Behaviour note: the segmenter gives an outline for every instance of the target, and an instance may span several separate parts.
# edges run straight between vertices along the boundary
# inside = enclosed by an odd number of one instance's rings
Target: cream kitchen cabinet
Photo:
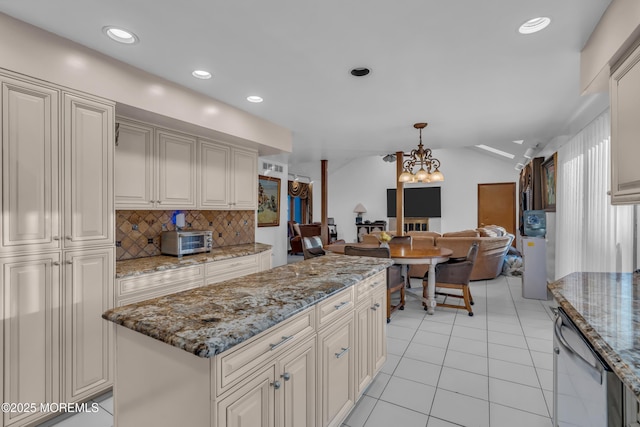
[[[640,134],[640,122],[637,117],[640,112],[640,52],[639,45],[616,67],[610,79],[611,126],[611,204],[623,204],[640,203],[640,169],[636,161],[640,156],[640,144],[638,139]]]
[[[113,283],[115,248],[87,249],[66,252],[64,258],[64,300],[64,345],[63,349],[64,371],[64,401],[79,401],[90,397],[101,391],[106,391],[112,386],[114,366],[113,327],[101,318],[101,313],[113,307]]]
[[[114,109],[113,104],[107,104],[98,100],[64,93],[64,197],[64,249],[90,246],[114,245],[114,215],[113,172],[114,155],[113,138]]]
[[[61,226],[59,216],[60,207],[59,202],[60,193],[59,164],[59,107],[60,91],[35,82],[19,80],[0,74],[0,83],[2,88],[0,105],[2,158],[2,208],[0,226],[1,243],[0,254],[14,254],[18,252],[41,250],[54,250],[60,248]]]
[[[149,125],[124,119],[117,118],[117,139],[115,153],[115,203],[117,209],[183,209],[196,207],[196,154],[197,142],[195,137],[164,129],[155,128]]]
[[[17,404],[32,403],[37,404],[37,411],[20,413],[3,411],[3,426],[21,426],[31,423],[45,415],[40,412],[40,403],[61,402],[60,353],[61,333],[60,329],[61,319],[60,252],[38,255],[24,255],[12,257],[0,258],[2,303],[0,310],[2,317],[2,330],[0,330],[0,340],[4,343],[0,356],[2,379],[0,386],[0,401]]]
[[[257,152],[253,150],[234,148],[211,141],[201,139],[199,151],[200,155],[198,187],[198,206],[203,209],[226,209],[253,210],[257,208]]]
[[[373,280],[372,285],[377,286],[365,295],[356,307],[355,318],[356,335],[355,352],[356,361],[355,376],[356,396],[362,394],[380,369],[386,359],[386,323],[385,304],[386,292],[385,285],[379,285]]]

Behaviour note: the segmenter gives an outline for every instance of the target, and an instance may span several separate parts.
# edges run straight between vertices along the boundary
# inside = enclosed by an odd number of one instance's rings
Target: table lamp
[[[357,213],[356,222],[356,224],[361,224],[362,222],[362,214],[367,212],[366,208],[361,204],[363,203],[358,203],[352,212]]]

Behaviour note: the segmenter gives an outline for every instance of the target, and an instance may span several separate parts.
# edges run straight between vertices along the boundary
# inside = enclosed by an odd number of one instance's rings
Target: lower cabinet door
[[[65,303],[64,322],[65,346],[63,350],[65,371],[65,398],[69,401],[76,401],[110,387],[113,381],[114,350],[113,337],[113,325],[101,318],[101,314],[114,306],[114,248],[81,250],[66,252],[64,258],[65,267],[64,284]]]
[[[319,378],[321,382],[319,388],[322,392],[320,408],[321,426],[336,426],[343,419],[354,405],[355,401],[354,372],[354,364],[355,358],[353,349],[354,341],[354,315],[350,314],[338,320],[320,332],[318,336],[321,374]]]
[[[386,285],[379,285],[374,291],[372,298],[372,308],[376,308],[369,311],[370,319],[370,329],[369,333],[370,345],[369,351],[371,358],[371,373],[373,377],[382,367],[386,360],[386,324]]]
[[[355,316],[356,337],[355,354],[356,395],[359,396],[369,384],[372,378],[371,375],[372,371],[371,366],[370,344],[372,341],[370,335],[371,313],[371,297],[357,306]]]
[[[272,364],[263,370],[255,374],[252,379],[218,402],[217,407],[217,427],[275,427],[275,409],[274,394],[276,387],[281,387],[281,382],[275,383],[275,366]]]
[[[316,423],[316,340],[314,336],[283,357],[280,362],[279,377],[275,379],[281,382],[281,393],[276,392],[276,397],[282,401],[278,408],[280,409],[278,425],[284,427],[314,427]]]
[[[38,255],[30,255],[8,258],[0,258],[0,290],[2,294],[0,308],[0,313],[3,321],[0,335],[3,345],[0,361],[2,365],[2,381],[0,395],[2,402],[14,405],[9,411],[3,411],[3,426],[21,426],[34,421],[42,415],[39,411],[43,403],[60,402],[59,354],[60,332],[60,257],[59,253]]]

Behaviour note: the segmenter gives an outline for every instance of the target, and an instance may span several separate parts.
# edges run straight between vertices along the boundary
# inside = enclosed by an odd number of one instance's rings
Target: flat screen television
[[[441,217],[441,187],[421,187],[419,188],[404,188],[404,216],[407,218],[418,218],[425,217],[432,218]],[[387,217],[396,217],[396,189],[387,189]]]

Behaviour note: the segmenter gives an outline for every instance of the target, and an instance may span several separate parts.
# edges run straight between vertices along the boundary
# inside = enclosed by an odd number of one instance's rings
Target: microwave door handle
[[[555,336],[556,336],[561,347],[566,351],[568,355],[575,359],[586,368],[590,373],[594,380],[596,380],[602,386],[602,371],[601,367],[597,364],[592,364],[583,357],[578,353],[573,350],[570,345],[563,336],[561,328],[563,324],[561,316],[557,316],[554,325]]]

